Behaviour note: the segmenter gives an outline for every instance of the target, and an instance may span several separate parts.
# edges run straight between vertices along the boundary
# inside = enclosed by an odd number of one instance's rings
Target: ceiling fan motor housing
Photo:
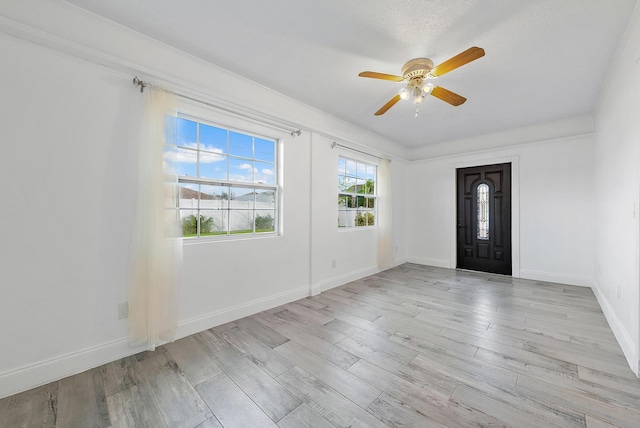
[[[402,74],[405,81],[410,81],[417,78],[424,79],[433,67],[433,63],[431,59],[427,58],[417,58],[409,61],[403,65],[402,70]]]

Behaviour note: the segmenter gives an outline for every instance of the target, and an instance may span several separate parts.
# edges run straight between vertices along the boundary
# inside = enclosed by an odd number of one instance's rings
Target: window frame
[[[179,118],[197,123],[197,140],[195,149],[182,146],[177,141],[173,142],[165,140],[162,145],[164,149],[177,148],[191,150],[196,156],[196,176],[184,175],[172,174],[174,184],[178,186],[177,199],[174,208],[182,225],[183,218],[181,214],[185,211],[191,211],[196,217],[196,235],[183,237],[185,243],[215,241],[219,242],[240,239],[256,239],[283,235],[281,222],[282,214],[281,194],[282,188],[281,164],[282,160],[281,151],[282,142],[281,138],[271,135],[259,126],[255,126],[249,122],[234,125],[223,120],[215,120],[205,112],[201,114],[196,114],[186,109],[179,109],[174,118]],[[209,211],[201,206],[202,186],[218,186],[227,188],[230,196],[233,189],[246,189],[254,194],[252,208],[245,211],[252,211],[252,230],[234,231],[231,226],[231,216],[234,211],[240,212],[245,210],[233,209],[231,205],[232,198],[227,199],[226,208],[211,210],[226,213],[225,231],[219,234],[201,235],[200,217],[202,212]],[[201,154],[210,154],[205,150],[201,150],[200,125],[210,126],[221,129],[227,132],[227,151],[221,155],[225,157],[227,179],[200,177],[201,161]],[[233,159],[248,161],[255,167],[255,162],[273,164],[273,184],[230,180],[231,166],[229,161]],[[252,137],[252,153],[251,157],[236,155],[229,153],[229,132],[245,135]],[[198,195],[196,207],[181,207],[180,188],[182,184],[198,186],[195,191]],[[265,161],[256,157],[255,138],[273,142],[273,162]],[[263,211],[273,211],[273,231],[256,232],[256,216]],[[260,208],[256,206],[256,192],[265,190],[274,192],[273,208]]]
[[[339,154],[337,159],[338,173],[336,176],[337,182],[337,195],[338,199],[337,214],[337,227],[339,231],[367,230],[378,228],[378,171],[379,165],[373,162],[360,159]],[[373,193],[357,193],[358,179],[358,165],[363,165],[365,168],[370,167],[374,167]],[[348,192],[340,188],[341,184],[340,179],[341,176],[348,177],[346,166],[346,162],[355,162],[355,176],[351,176],[354,180],[354,191]],[[357,217],[360,212],[368,213],[373,213],[374,224],[357,225]],[[341,210],[340,198],[344,196],[351,198],[356,198],[355,206]],[[364,207],[367,208],[368,200],[373,200],[373,208],[371,212],[368,208],[359,212],[358,197],[363,197],[365,201]],[[339,169],[341,159],[345,161],[345,169],[343,174]],[[344,220],[345,225],[341,227],[341,212],[347,213]],[[364,183],[368,181],[366,172],[365,171]],[[348,213],[355,212],[353,219]],[[369,215],[365,215],[368,224]]]

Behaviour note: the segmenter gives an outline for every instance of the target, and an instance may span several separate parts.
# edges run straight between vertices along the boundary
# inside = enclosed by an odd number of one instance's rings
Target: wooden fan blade
[[[359,72],[358,76],[363,77],[380,79],[393,81],[400,82],[404,80],[404,78],[400,76],[393,75],[375,72],[367,71],[365,71],[360,73]]]
[[[376,112],[375,113],[374,115],[378,116],[383,114],[399,101],[401,99],[400,95],[396,95],[390,100]]]
[[[438,86],[434,86],[431,92],[431,95],[454,106],[458,106],[463,104],[467,99],[455,93],[444,88]]]
[[[471,47],[463,52],[436,66],[428,74],[434,77],[442,76],[447,73],[468,63],[480,58],[485,55],[485,51],[481,48],[477,47]]]

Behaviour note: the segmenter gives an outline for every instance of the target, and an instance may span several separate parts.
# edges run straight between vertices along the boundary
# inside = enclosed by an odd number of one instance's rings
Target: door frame
[[[457,268],[457,200],[456,196],[457,192],[456,186],[457,174],[457,169],[464,168],[506,163],[511,163],[511,215],[512,263],[512,277],[516,278],[520,278],[520,205],[519,182],[520,173],[519,164],[519,156],[515,155],[511,156],[504,156],[481,158],[470,160],[454,162],[449,165],[449,179],[448,193],[450,200],[449,208],[450,230],[450,246],[451,250],[449,260],[449,266],[452,270]]]

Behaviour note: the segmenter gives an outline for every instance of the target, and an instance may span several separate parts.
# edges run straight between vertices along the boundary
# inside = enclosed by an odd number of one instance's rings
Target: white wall
[[[596,253],[595,291],[607,318],[633,370],[639,375],[640,343],[640,321],[639,238],[640,154],[640,43],[640,30],[639,7],[637,7],[624,41],[611,68],[597,109],[595,145],[595,167],[596,233]]]
[[[41,0],[25,2],[11,0],[0,3],[0,51],[3,57],[0,72],[0,132],[3,150],[0,160],[0,178],[4,184],[2,201],[11,201],[11,206],[4,205],[0,217],[0,344],[0,398],[136,352],[127,342],[127,320],[118,320],[118,303],[127,300],[128,249],[134,197],[129,184],[135,177],[135,122],[140,115],[141,97],[130,81],[134,74],[243,113],[295,124],[303,131],[298,137],[270,128],[262,132],[280,139],[283,149],[283,236],[246,240],[184,244],[184,279],[181,291],[179,336],[188,334],[311,294],[312,286],[329,287],[376,270],[376,230],[339,234],[336,225],[336,155],[323,135],[332,135],[341,142],[367,144],[378,155],[395,156],[405,153],[401,147],[242,78],[60,2]],[[243,128],[261,126],[215,110],[210,118]],[[336,269],[327,261],[336,258]]]
[[[590,287],[593,282],[593,168],[593,138],[590,133],[585,135],[518,145],[474,154],[439,157],[431,160],[413,162],[408,168],[407,183],[413,190],[406,199],[406,242],[409,259],[415,262],[450,268],[456,268],[455,249],[456,216],[455,211],[455,168],[511,162],[513,187],[512,191],[514,276]]]
[[[311,268],[313,293],[315,294],[357,278],[377,272],[377,229],[363,228],[338,229],[336,212],[337,202],[337,163],[338,155],[378,165],[379,159],[352,151],[332,147],[333,139],[314,134],[312,145],[312,194],[312,255]],[[404,234],[403,227],[405,188],[404,172],[406,167],[402,160],[393,160],[391,164],[392,194],[394,210],[393,225],[395,239],[394,246],[396,265],[404,261],[404,243],[401,238]]]

